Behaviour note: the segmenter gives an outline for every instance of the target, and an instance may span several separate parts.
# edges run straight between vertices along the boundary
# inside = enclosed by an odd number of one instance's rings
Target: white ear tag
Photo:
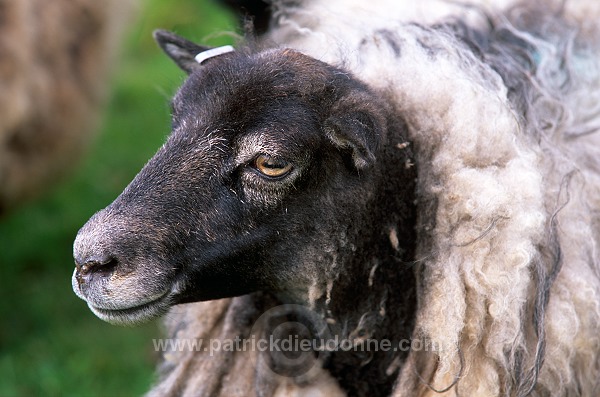
[[[230,45],[225,46],[217,47],[198,53],[195,57],[196,62],[201,64],[208,59],[217,56],[227,53],[235,51],[234,47]]]

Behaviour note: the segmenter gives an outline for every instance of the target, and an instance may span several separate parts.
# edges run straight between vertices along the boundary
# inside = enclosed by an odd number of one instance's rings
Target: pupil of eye
[[[273,169],[284,168],[286,167],[286,164],[282,162],[278,162],[272,159],[267,159],[269,160],[265,160],[262,164],[264,167]]]

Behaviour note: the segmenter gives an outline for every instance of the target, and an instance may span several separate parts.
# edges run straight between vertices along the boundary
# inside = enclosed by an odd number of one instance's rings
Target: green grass
[[[71,290],[70,279],[73,268],[72,243],[77,231],[93,213],[107,205],[115,198],[164,141],[169,131],[168,99],[185,77],[160,51],[151,38],[151,31],[156,28],[166,28],[206,44],[219,45],[232,42],[233,38],[215,33],[235,30],[235,20],[209,0],[144,0],[137,19],[125,41],[123,54],[115,73],[113,93],[98,137],[74,174],[41,199],[25,204],[0,221],[0,396],[132,396],[144,394],[153,382],[155,365],[158,358],[153,350],[152,339],[160,336],[160,321],[136,328],[122,328],[109,325],[96,318]]]

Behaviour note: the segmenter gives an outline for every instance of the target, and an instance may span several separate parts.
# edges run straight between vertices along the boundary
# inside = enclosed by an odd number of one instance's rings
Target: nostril
[[[96,260],[92,260],[88,261],[81,265],[76,262],[77,273],[78,277],[82,277],[93,273],[108,274],[113,273],[118,265],[118,261],[114,257],[109,259],[100,261]]]

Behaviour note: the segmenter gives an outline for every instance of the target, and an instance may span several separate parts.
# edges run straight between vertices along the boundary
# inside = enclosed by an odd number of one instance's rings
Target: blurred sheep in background
[[[24,200],[38,195],[60,176],[73,167],[84,153],[96,130],[100,114],[108,92],[110,71],[118,52],[120,40],[133,11],[134,0],[1,0],[0,5],[0,215]]]

